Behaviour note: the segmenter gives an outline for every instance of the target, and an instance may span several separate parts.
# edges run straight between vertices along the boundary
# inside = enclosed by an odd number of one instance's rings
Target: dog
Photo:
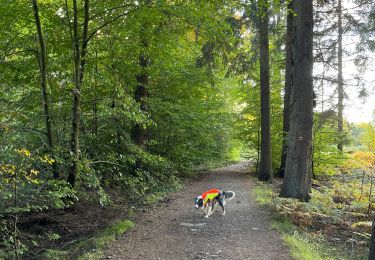
[[[196,197],[194,200],[194,205],[195,209],[197,209],[202,208],[205,213],[205,218],[208,218],[214,211],[214,207],[218,204],[220,205],[223,210],[222,216],[223,215],[225,215],[225,209],[226,201],[228,201],[234,198],[235,196],[235,192],[231,191],[223,191],[219,189],[211,189]]]

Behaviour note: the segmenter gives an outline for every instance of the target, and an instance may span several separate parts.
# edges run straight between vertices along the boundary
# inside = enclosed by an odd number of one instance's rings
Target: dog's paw
[[[227,214],[224,212],[222,212],[222,215],[225,216]]]
[[[203,217],[207,218],[210,216],[206,215]]]

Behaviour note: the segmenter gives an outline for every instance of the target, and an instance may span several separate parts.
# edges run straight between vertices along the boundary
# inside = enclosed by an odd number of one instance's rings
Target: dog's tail
[[[224,191],[223,194],[225,199],[229,201],[230,200],[234,198],[235,196],[235,192],[231,191]]]

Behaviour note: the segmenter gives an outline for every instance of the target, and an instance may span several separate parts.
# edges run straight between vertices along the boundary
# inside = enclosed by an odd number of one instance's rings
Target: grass
[[[258,204],[262,206],[266,206],[270,204],[275,196],[274,192],[272,190],[267,184],[263,183],[261,183],[260,186],[255,187],[253,191],[254,196],[255,194],[255,199]]]
[[[74,245],[69,250],[70,254],[69,255],[71,258],[83,260],[94,259],[98,259],[102,256],[103,252],[102,250],[107,246],[111,244],[119,236],[128,230],[134,227],[133,221],[125,220],[121,220],[99,232],[92,237],[88,239],[80,241]]]
[[[290,249],[292,257],[296,259],[311,260],[318,260],[325,259],[317,249],[317,246],[304,236],[298,232],[294,226],[288,218],[279,216],[273,219],[272,223],[272,227],[278,231],[282,234],[282,238],[284,242]]]
[[[272,228],[276,229],[282,236],[283,241],[290,249],[291,254],[294,259],[303,260],[331,260],[338,259],[336,260],[353,259],[339,252],[337,248],[332,247],[327,243],[325,242],[323,237],[319,235],[315,235],[315,237],[306,231],[298,228],[285,216],[277,216],[273,218],[272,224]]]
[[[284,244],[288,246],[292,257],[299,260],[328,260],[363,259],[367,259],[367,252],[357,251],[350,252],[350,249],[333,245],[328,243],[323,236],[318,233],[313,233],[306,228],[302,228],[294,225],[288,217],[277,212],[273,212],[272,228],[276,229],[281,234]],[[277,196],[277,195],[272,188],[272,184],[257,182],[257,186],[253,189],[252,193],[257,203],[262,206],[271,208],[273,201]]]
[[[161,200],[162,200],[168,196],[169,192],[165,191],[160,191],[152,193],[146,195],[144,199],[144,203],[147,205],[153,204]]]

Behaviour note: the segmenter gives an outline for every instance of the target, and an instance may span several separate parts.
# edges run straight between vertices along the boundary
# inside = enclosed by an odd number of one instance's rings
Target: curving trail
[[[104,252],[103,259],[117,259],[168,260],[199,259],[203,260],[220,259],[232,260],[259,259],[291,259],[287,248],[283,245],[279,234],[275,231],[270,229],[271,224],[269,215],[262,209],[258,207],[251,197],[250,193],[251,185],[249,176],[243,173],[247,170],[247,165],[243,163],[217,169],[204,174],[201,180],[187,185],[183,190],[173,194],[173,198],[157,205],[152,209],[136,216],[136,227],[126,233]],[[209,219],[203,218],[203,211],[193,209],[193,198],[211,187],[216,187],[226,190],[234,190],[237,196],[226,204],[226,216],[222,216],[219,206]]]

